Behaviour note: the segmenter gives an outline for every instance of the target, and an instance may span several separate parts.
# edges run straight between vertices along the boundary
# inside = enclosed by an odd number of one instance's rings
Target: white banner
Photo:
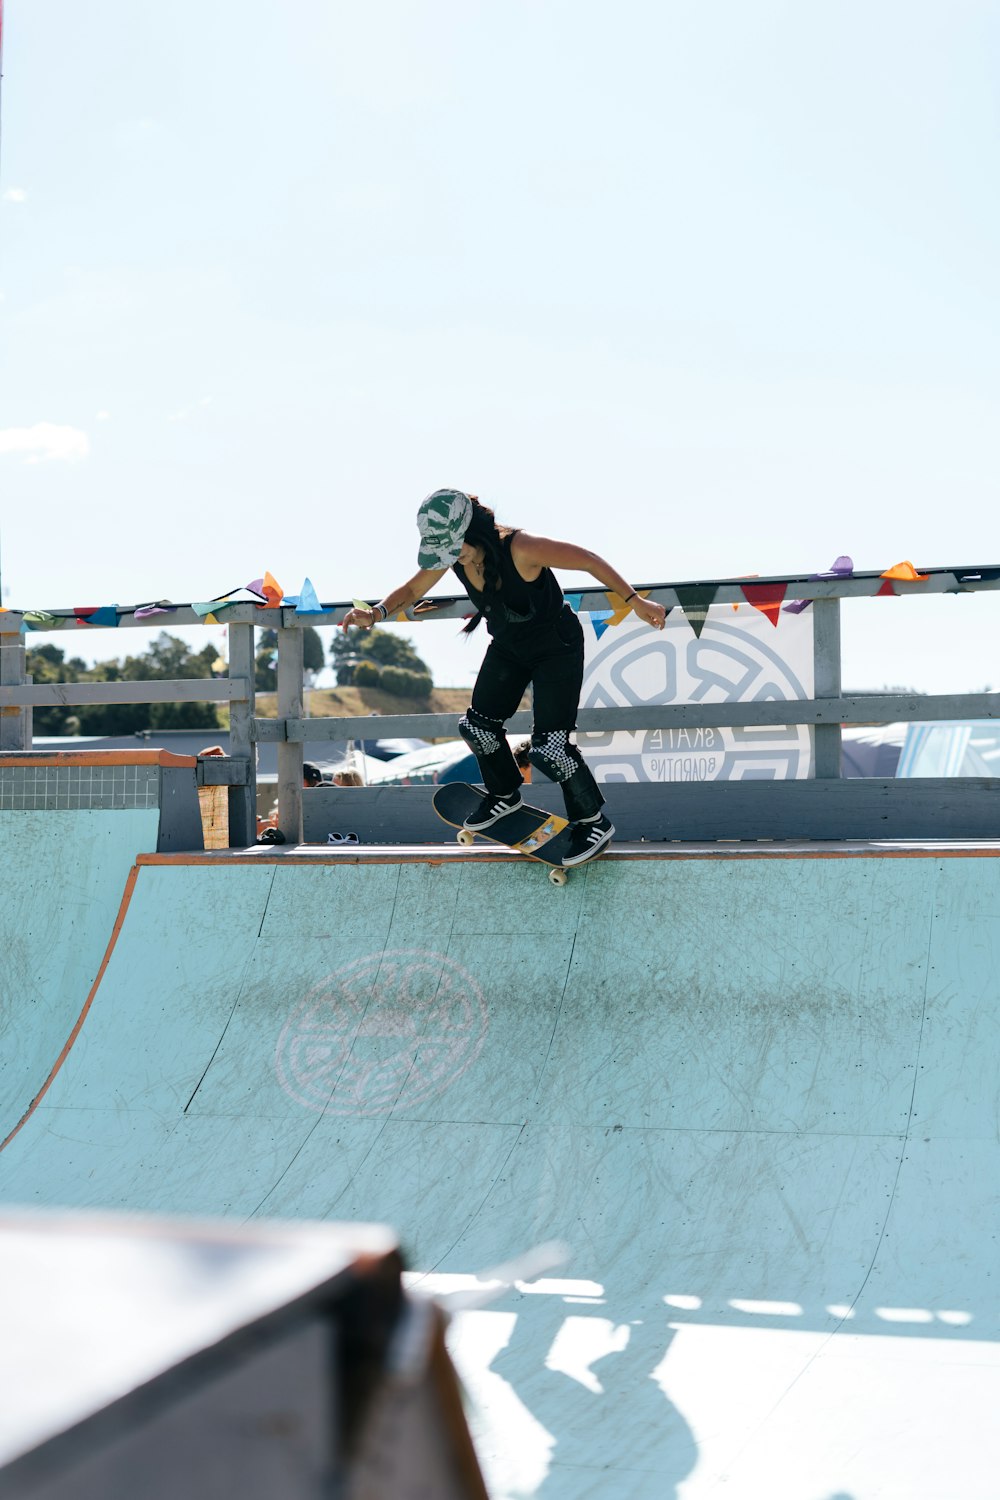
[[[814,696],[812,611],[780,615],[778,628],[750,604],[712,606],[699,639],[679,607],[671,612],[663,632],[656,632],[633,616],[597,635],[601,623],[581,615],[586,641],[586,661],[581,707],[628,706],[796,700]],[[577,734],[578,743],[599,782],[696,781],[723,779],[808,779],[813,773],[812,730],[806,726],[764,727],[722,729],[679,729]]]

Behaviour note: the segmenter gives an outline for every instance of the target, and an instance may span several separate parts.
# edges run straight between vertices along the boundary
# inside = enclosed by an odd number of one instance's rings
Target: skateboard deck
[[[521,852],[549,867],[549,879],[555,884],[564,885],[570,872],[562,867],[562,860],[569,846],[569,824],[566,819],[525,803],[486,829],[474,832],[463,828],[464,821],[481,803],[483,790],[465,783],[445,783],[436,789],[433,796],[434,809],[441,819],[459,829],[458,842],[471,845],[477,836]]]

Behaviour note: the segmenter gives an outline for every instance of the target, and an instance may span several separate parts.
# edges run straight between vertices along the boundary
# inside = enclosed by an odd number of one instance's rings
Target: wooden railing
[[[23,616],[15,612],[0,613],[0,750],[27,750],[31,743],[31,709],[41,706],[101,703],[226,702],[230,710],[230,760],[203,767],[204,779],[229,783],[232,843],[252,843],[255,825],[255,743],[277,743],[279,824],[288,841],[299,842],[303,828],[302,771],[304,741],[371,738],[371,717],[304,717],[302,625],[339,624],[351,603],[330,604],[322,617],[242,602],[218,607],[217,618],[229,628],[229,671],[226,679],[32,685],[27,677]],[[786,586],[786,599],[811,600],[814,648],[814,698],[732,704],[679,704],[580,710],[578,726],[581,731],[808,725],[814,732],[814,772],[817,785],[835,783],[841,775],[841,729],[844,724],[1000,718],[1000,693],[843,695],[841,682],[840,601],[875,596],[886,587],[883,574],[868,572],[842,578],[788,575],[740,580],[698,580],[648,585],[648,596],[669,607],[682,606],[688,589],[715,587],[714,605],[747,602],[741,584]],[[928,576],[920,582],[894,581],[891,589],[898,598],[1000,590],[1000,565],[921,568]],[[277,718],[265,719],[255,715],[254,633],[260,627],[278,631]],[[455,733],[454,715],[415,713],[378,718],[379,736],[435,738]],[[964,814],[941,822],[942,836],[961,836],[985,805],[992,811],[982,836],[1000,837],[992,822],[993,796],[983,802],[984,789],[977,781]],[[468,599],[463,596],[429,600],[404,614],[412,622],[460,619],[469,613]],[[616,788],[617,797],[639,792],[647,810],[656,794],[667,799],[694,798],[690,786]],[[736,784],[701,784],[694,802],[708,797],[737,811]],[[594,588],[573,592],[581,614],[607,610],[610,596]],[[188,605],[156,619],[164,628],[205,623]],[[758,783],[755,795],[802,805],[802,791],[788,792],[793,783],[778,782],[766,793]],[[100,629],[77,620],[73,610],[51,611],[62,629]],[[119,610],[119,627],[152,628],[148,619]],[[521,713],[509,723],[514,732],[530,728],[530,713]],[[891,793],[900,806],[915,795],[903,788]],[[952,785],[949,797],[961,799],[960,787]],[[897,837],[899,821],[887,818]],[[736,823],[731,837],[742,836]]]

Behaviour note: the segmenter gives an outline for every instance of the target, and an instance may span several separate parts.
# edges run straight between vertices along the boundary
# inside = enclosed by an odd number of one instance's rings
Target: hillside
[[[453,713],[457,719],[467,707],[471,696],[471,688],[435,688],[427,700],[416,700],[391,694],[376,688],[357,688],[353,686],[306,692],[308,716],[315,717],[410,714],[419,713]],[[261,718],[277,717],[277,696],[273,693],[257,693],[255,710]]]

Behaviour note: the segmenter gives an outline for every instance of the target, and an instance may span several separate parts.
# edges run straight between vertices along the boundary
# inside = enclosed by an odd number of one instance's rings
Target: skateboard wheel
[[[548,880],[555,886],[561,887],[566,885],[568,880],[568,872],[560,868],[551,868],[548,873]]]
[[[463,846],[471,846],[474,842],[475,836],[472,831],[465,829],[461,829],[457,835],[457,842]]]

